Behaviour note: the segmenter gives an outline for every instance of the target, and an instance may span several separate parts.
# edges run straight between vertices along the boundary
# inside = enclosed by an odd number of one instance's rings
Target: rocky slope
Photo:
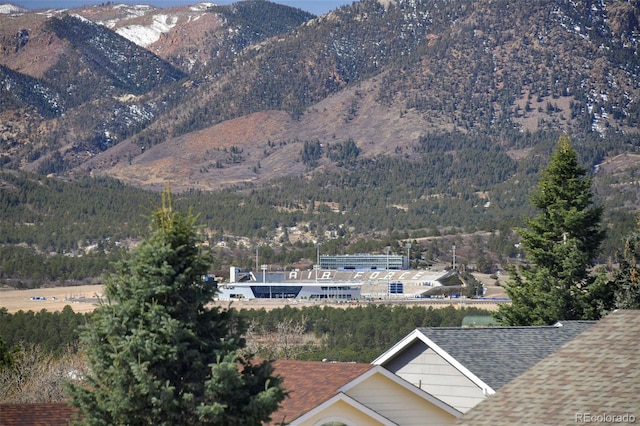
[[[196,189],[211,190],[242,184],[262,184],[285,175],[300,175],[336,169],[340,166],[324,156],[311,166],[300,161],[305,142],[318,142],[324,146],[353,140],[365,159],[383,155],[413,160],[431,135],[460,135],[489,139],[518,159],[531,148],[522,135],[553,131],[570,133],[577,141],[602,139],[600,160],[626,152],[634,152],[639,119],[638,5],[627,1],[506,0],[452,1],[442,0],[362,1],[317,18],[293,9],[261,1],[242,2],[225,8],[206,3],[173,9],[108,4],[78,10],[25,12],[13,9],[0,15],[0,76],[3,80],[0,138],[5,166],[58,174],[79,173],[108,174],[138,186],[157,188],[170,179],[175,190]],[[80,47],[75,37],[64,37],[75,26],[98,34]],[[39,85],[51,93],[36,99],[28,98],[25,88]],[[145,65],[138,74],[128,71],[138,57]],[[57,95],[59,110],[47,107]]]

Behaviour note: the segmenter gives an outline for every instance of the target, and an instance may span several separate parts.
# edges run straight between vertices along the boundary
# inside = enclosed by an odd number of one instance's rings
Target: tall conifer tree
[[[619,268],[614,275],[611,284],[615,289],[615,307],[621,309],[640,309],[640,214],[636,222],[636,229],[631,233],[625,237],[623,246],[617,256],[618,258]]]
[[[81,336],[86,348],[90,369],[86,386],[70,385],[73,403],[79,410],[82,424],[89,425],[259,425],[275,411],[285,395],[269,362],[256,363],[239,355],[238,349],[244,348],[243,327],[233,310],[208,306],[217,290],[203,280],[211,260],[202,252],[194,217],[172,211],[168,192],[163,199],[163,207],[153,215],[154,232],[131,253],[131,257],[118,265],[117,272],[107,279],[105,289],[106,301],[97,308]]]
[[[532,198],[533,205],[541,211],[536,217],[527,221],[527,227],[518,231],[530,266],[512,270],[511,280],[507,283],[506,291],[512,301],[511,305],[501,305],[496,316],[505,325],[518,325],[550,324],[558,320],[573,319],[595,319],[610,307],[611,298],[607,294],[602,277],[592,275],[591,265],[598,253],[605,234],[600,225],[603,208],[594,205],[590,179],[586,174],[586,170],[578,164],[577,157],[568,137],[562,136]]]

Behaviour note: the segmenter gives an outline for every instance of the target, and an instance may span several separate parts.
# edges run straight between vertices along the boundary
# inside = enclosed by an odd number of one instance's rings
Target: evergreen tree
[[[70,384],[69,389],[84,425],[186,425],[203,424],[226,425],[259,425],[268,418],[285,396],[279,377],[274,377],[271,362],[253,363],[251,358],[241,356],[239,349],[244,348],[243,325],[233,310],[207,306],[217,290],[203,281],[211,260],[202,252],[194,216],[173,212],[169,203],[153,214],[154,232],[132,252],[130,259],[117,264],[117,271],[106,280],[105,291],[106,299],[96,310],[81,335],[81,341],[85,343],[90,370],[84,386]]]
[[[615,289],[615,307],[622,309],[640,309],[640,217],[639,215],[636,224],[636,230],[627,236],[624,241],[624,245],[622,249],[618,254],[619,268],[614,275],[611,284]]]
[[[531,262],[531,266],[512,270],[511,278],[505,289],[512,301],[511,305],[501,305],[496,316],[505,325],[518,325],[550,324],[558,320],[569,319],[596,319],[610,307],[611,299],[603,278],[592,274],[591,263],[598,253],[605,234],[600,225],[602,207],[593,205],[593,195],[591,191],[591,180],[586,174],[586,170],[579,166],[576,154],[568,138],[562,136],[532,198],[533,205],[541,212],[535,217],[527,221],[527,228],[519,230],[527,258]]]
[[[0,370],[6,367],[12,367],[14,363],[14,358],[16,353],[15,349],[10,349],[4,340],[0,335]]]

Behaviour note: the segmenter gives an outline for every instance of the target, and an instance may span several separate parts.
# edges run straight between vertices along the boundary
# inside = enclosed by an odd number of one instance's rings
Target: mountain
[[[0,105],[0,113],[8,131],[0,133],[4,152],[3,161],[12,165],[21,164],[25,169],[46,172],[64,172],[135,134],[188,99],[206,74],[194,74],[203,67],[229,67],[235,55],[248,45],[288,30],[313,17],[306,12],[261,1],[224,7],[205,4],[179,8],[159,9],[148,6],[130,6],[107,3],[82,9],[20,12],[14,8],[2,7],[13,12],[0,15],[0,65],[23,76],[21,85],[37,84],[55,89],[54,94],[66,108],[60,108],[54,118],[43,115],[41,102],[32,96],[22,96],[15,85],[4,85],[1,97],[14,100]],[[273,23],[263,23],[264,16],[274,18]]]
[[[196,211],[216,251],[216,271],[232,265],[252,266],[252,248],[260,243],[265,261],[293,266],[316,255],[315,241],[323,241],[323,251],[334,253],[383,252],[385,245],[402,252],[405,241],[412,241],[413,262],[422,266],[448,257],[454,243],[461,261],[496,266],[520,255],[513,229],[533,214],[528,198],[560,134],[569,133],[584,165],[592,174],[596,201],[605,206],[604,224],[609,235],[601,262],[611,258],[623,234],[635,227],[634,213],[640,209],[638,134],[640,119],[639,5],[637,1],[581,0],[362,0],[319,17],[265,0],[249,0],[226,6],[202,3],[172,9],[109,3],[77,9],[28,11],[12,6],[0,5],[0,255],[2,274],[16,280],[46,266],[40,281],[65,280],[66,261],[89,262],[84,270],[100,268],[84,256],[96,250],[118,256],[118,250],[136,240],[150,206],[158,203],[158,192],[170,183],[177,209]]]
[[[534,4],[517,0],[452,2],[447,0],[360,1],[320,17],[261,0],[218,6],[207,3],[171,9],[110,4],[67,11],[12,12],[1,14],[1,65],[26,76],[23,84],[54,88],[61,105],[55,118],[45,101],[6,87],[2,94],[15,100],[3,104],[2,113],[13,129],[1,137],[13,147],[4,162],[33,170],[61,172],[89,170],[109,174],[141,186],[154,186],[145,176],[166,174],[185,162],[191,165],[182,178],[172,178],[177,188],[217,189],[240,181],[260,183],[282,174],[300,173],[301,167],[292,166],[291,146],[300,151],[304,141],[332,142],[353,139],[365,156],[409,154],[427,135],[455,133],[489,135],[493,142],[509,148],[518,132],[563,131],[583,140],[586,136],[635,135],[640,113],[638,106],[638,8],[634,2],[545,0]],[[194,172],[227,162],[229,156],[211,153],[235,146],[244,152],[242,163],[232,161],[212,174]],[[173,166],[158,170],[155,161],[171,162]],[[261,175],[247,173],[260,163]],[[55,156],[63,161],[52,168],[50,159]],[[273,144],[289,147],[282,154]]]
[[[0,13],[3,14],[12,14],[23,13],[28,12],[28,9],[23,8],[12,4],[0,4]]]
[[[349,223],[327,223],[327,228],[353,227],[362,232],[378,229],[421,229],[446,225],[491,228],[526,214],[527,196],[560,133],[570,133],[586,167],[596,172],[595,190],[608,211],[629,214],[640,206],[636,181],[640,111],[639,6],[636,1],[586,0],[362,0],[319,17],[263,0],[250,0],[223,7],[208,3],[165,9],[107,3],[73,10],[20,11],[0,14],[0,140],[3,166],[71,178],[84,175],[110,176],[137,187],[158,190],[170,182],[174,192],[229,190],[261,195],[281,211],[311,211],[327,205],[341,214],[350,213]],[[373,212],[390,216],[385,222],[373,222]],[[457,217],[463,209],[469,209],[467,217]]]

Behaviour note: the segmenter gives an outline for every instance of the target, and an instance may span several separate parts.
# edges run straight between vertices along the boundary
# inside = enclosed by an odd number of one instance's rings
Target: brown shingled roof
[[[337,394],[340,388],[375,367],[371,364],[357,363],[342,363],[284,360],[274,361],[275,373],[283,378],[283,385],[289,393],[289,397],[281,403],[281,408],[271,416],[274,421],[270,424],[279,424],[283,422],[290,422],[314,408]]]
[[[583,423],[634,423],[640,419],[640,311],[620,310],[610,314],[555,352],[503,387],[495,394],[468,411],[457,423],[463,425],[573,425]]]
[[[4,404],[0,404],[0,426],[65,426],[69,425],[72,418],[77,411],[75,408],[64,402],[58,403],[44,403]]]
[[[283,378],[283,383],[290,396],[281,403],[281,408],[272,415],[273,424],[280,424],[285,420],[289,422],[309,411],[337,394],[339,389],[343,386],[375,367],[371,364],[355,363],[341,363],[283,360],[274,361],[275,373]],[[69,425],[73,415],[78,411],[67,403],[35,403],[33,404],[0,404],[0,426],[64,426]]]

